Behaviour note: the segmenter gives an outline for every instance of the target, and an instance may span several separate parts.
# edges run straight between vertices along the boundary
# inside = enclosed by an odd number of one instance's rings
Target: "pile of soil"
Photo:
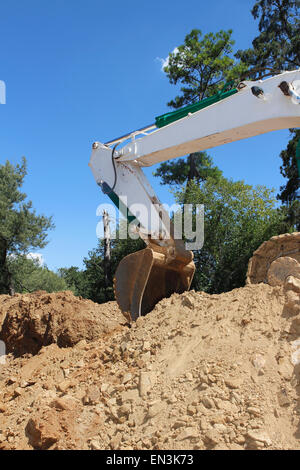
[[[300,311],[290,307],[284,287],[259,283],[216,296],[193,291],[180,295],[176,294],[160,302],[151,313],[131,325],[127,325],[115,302],[100,305],[75,297],[69,292],[53,294],[38,293],[12,297],[0,296],[0,339],[6,343],[8,355],[0,357],[0,448],[5,449],[275,449],[300,449]]]
[[[42,290],[31,294],[24,295],[18,294],[12,297],[8,296],[0,296],[0,340],[4,341],[8,352],[12,352],[16,355],[27,353],[36,354],[42,347],[55,343],[60,347],[72,347],[79,341],[83,339],[90,341],[102,338],[126,321],[114,301],[103,305],[96,304],[89,300],[74,296],[71,291],[49,294]]]

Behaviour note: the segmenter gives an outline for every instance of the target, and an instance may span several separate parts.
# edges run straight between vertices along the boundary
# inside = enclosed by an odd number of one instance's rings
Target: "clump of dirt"
[[[36,354],[42,347],[55,343],[60,347],[70,347],[83,339],[91,341],[102,337],[116,328],[125,319],[113,301],[103,307],[88,300],[77,297],[70,291],[49,294],[44,291],[39,291],[32,294],[22,295],[18,294],[12,297],[8,296],[0,296],[0,327],[2,323],[0,335],[0,340],[4,341],[8,352],[12,352],[16,355],[21,355],[27,353]]]
[[[27,354],[17,357],[7,354],[5,364],[0,365],[0,448],[7,449],[271,449],[300,449],[300,313],[292,307],[290,292],[296,293],[294,280],[291,290],[287,286],[251,285],[218,296],[194,291],[162,300],[149,315],[140,318],[129,328],[120,317],[115,303],[93,306],[77,298],[77,313],[71,309],[62,314],[65,293],[51,295],[57,306],[51,321],[53,344],[42,346],[37,355]],[[92,339],[92,325],[87,335],[83,321],[77,334],[74,319],[80,316],[80,303],[84,310],[99,311],[98,324],[95,318],[94,331],[106,322],[106,333],[100,337]],[[19,296],[14,307],[15,323],[6,314],[3,329],[14,323],[13,331],[19,331],[17,324],[21,317],[18,310],[35,312],[41,326],[43,315],[38,312],[48,304],[36,301],[29,310],[19,306],[25,296]],[[84,339],[71,346],[59,339],[68,315],[76,341],[85,334]],[[10,339],[11,349],[20,340],[15,332],[14,340]]]

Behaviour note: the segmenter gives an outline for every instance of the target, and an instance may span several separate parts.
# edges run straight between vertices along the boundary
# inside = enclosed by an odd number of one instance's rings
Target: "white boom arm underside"
[[[159,129],[153,126],[149,127],[148,133],[136,139],[138,132],[134,132],[130,135],[131,141],[127,143],[119,150],[115,150],[113,157],[116,165],[116,179],[112,163],[112,147],[98,142],[94,143],[89,165],[98,184],[105,182],[111,187],[115,185],[114,192],[125,204],[139,221],[142,230],[153,238],[166,239],[160,244],[169,243],[170,236],[168,226],[163,224],[159,213],[162,207],[141,168],[184,155],[276,130],[300,127],[300,107],[299,103],[300,85],[300,69],[278,75],[264,80],[243,82],[238,86],[239,91],[235,94]],[[278,86],[283,82],[287,82],[290,92],[288,96]],[[263,90],[263,94],[255,96],[251,90],[256,86]],[[125,144],[122,140],[110,143]]]

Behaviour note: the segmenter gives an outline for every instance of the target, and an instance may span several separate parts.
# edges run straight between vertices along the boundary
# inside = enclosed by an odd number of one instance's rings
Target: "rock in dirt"
[[[32,447],[36,449],[45,450],[49,448],[59,440],[61,431],[57,419],[56,413],[50,410],[42,415],[30,418],[27,424],[25,431],[30,443]]]

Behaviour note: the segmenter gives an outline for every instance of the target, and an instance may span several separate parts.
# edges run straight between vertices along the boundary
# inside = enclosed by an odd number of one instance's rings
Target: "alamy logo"
[[[0,104],[6,104],[6,86],[4,81],[0,80]]]
[[[126,196],[121,196],[119,203],[119,213],[123,213],[124,208],[132,218],[131,222],[123,218],[118,217],[115,206],[109,203],[98,205],[96,212],[96,216],[102,216],[105,212],[108,218],[107,221],[112,221],[114,226],[113,230],[111,231],[108,223],[109,239],[127,239],[147,238],[151,235],[151,239],[158,239],[165,242],[174,236],[174,240],[185,240],[185,246],[187,250],[199,250],[203,247],[204,241],[204,206],[201,204],[183,204],[185,205],[174,204],[170,206],[166,204],[152,204],[150,208],[140,203],[133,204],[127,209],[128,205]],[[96,231],[97,237],[101,239],[105,238],[104,225],[102,221],[97,224]],[[172,221],[172,231],[171,228],[171,219]]]

